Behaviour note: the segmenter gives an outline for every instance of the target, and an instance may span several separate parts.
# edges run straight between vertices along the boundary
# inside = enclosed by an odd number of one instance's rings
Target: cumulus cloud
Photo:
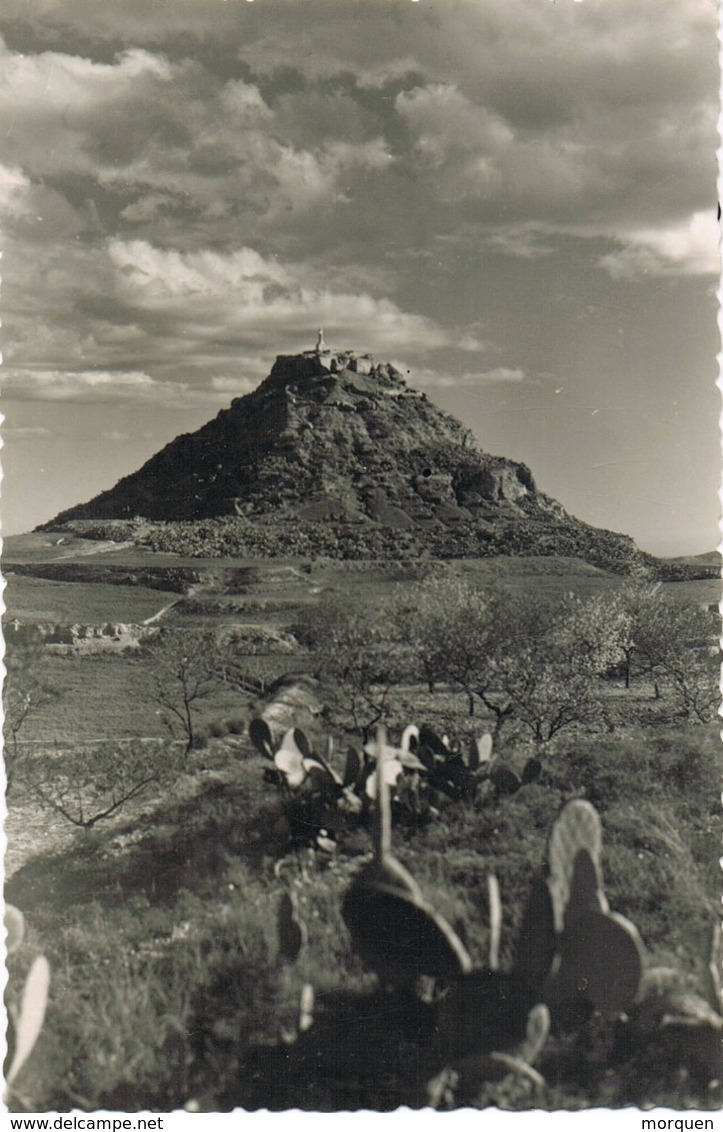
[[[42,402],[54,404],[111,405],[126,404],[166,410],[226,406],[233,397],[249,393],[258,383],[258,379],[214,377],[209,380],[192,383],[186,381],[158,380],[142,372],[72,371],[32,371],[16,370],[0,370],[0,390],[5,401]],[[51,435],[50,429],[38,427],[4,429],[2,433],[12,439],[30,439]],[[121,430],[109,429],[103,435],[108,440],[119,442],[129,438]]]
[[[355,141],[316,129],[308,139],[308,127],[277,115],[266,103],[257,85],[240,79],[221,81],[193,59],[170,60],[162,53],[131,47],[108,64],[56,50],[23,55],[9,51],[0,39],[0,116],[13,124],[4,137],[6,159],[33,181],[85,176],[125,200],[119,213],[127,223],[155,225],[165,211],[176,212],[177,233],[191,220],[208,228],[242,218],[265,216],[270,222],[290,208],[296,212],[322,203],[345,200],[342,180],[355,170],[385,170],[391,159],[383,140],[363,129]],[[360,115],[352,101],[346,100],[351,113]]]
[[[166,403],[184,388],[170,383],[159,382],[142,372],[112,372],[90,371],[80,372],[43,370],[39,371],[19,370],[0,370],[0,388],[4,396],[12,400],[87,403],[99,403],[122,401]]]
[[[264,257],[250,247],[226,254],[214,252],[186,253],[157,248],[146,241],[110,241],[107,252],[117,271],[116,287],[125,307],[142,320],[144,314],[164,317],[167,337],[172,338],[174,325],[185,352],[193,352],[193,339],[200,345],[222,335],[253,350],[270,342],[306,342],[315,326],[324,325],[330,343],[335,337],[356,338],[358,344],[372,348],[411,347],[421,352],[454,345],[467,351],[480,348],[477,339],[470,335],[459,337],[426,317],[404,311],[390,299],[375,297],[367,293],[337,291],[308,282],[303,265],[286,263]]]
[[[413,136],[414,152],[422,170],[434,179],[437,190],[446,200],[455,201],[467,196],[486,197],[500,189],[502,184],[500,156],[513,140],[515,134],[505,122],[482,106],[474,105],[451,83],[439,83],[402,92],[396,98],[396,109]]]
[[[234,377],[216,376],[211,378],[211,388],[218,393],[228,394],[236,397],[246,395],[258,386],[258,381],[248,377]]]
[[[16,215],[27,211],[25,200],[27,192],[30,186],[30,179],[19,169],[0,165],[0,209],[7,214]]]
[[[645,276],[684,275],[719,275],[721,268],[719,247],[720,241],[720,229],[714,213],[710,211],[697,212],[677,224],[659,228],[634,229],[618,237],[623,247],[602,257],[599,262],[614,280],[638,279]]]

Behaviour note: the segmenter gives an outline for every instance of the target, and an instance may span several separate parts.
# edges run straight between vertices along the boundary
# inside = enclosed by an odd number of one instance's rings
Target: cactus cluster
[[[451,926],[424,896],[418,884],[391,852],[391,813],[387,767],[395,762],[400,752],[388,746],[385,728],[378,727],[376,741],[368,745],[368,753],[375,761],[374,853],[372,861],[358,874],[343,899],[342,914],[357,953],[384,981],[397,986],[409,986],[421,975],[441,978],[452,978],[471,970],[471,961],[463,944]]]
[[[532,879],[509,970],[499,969],[502,902],[496,877],[488,876],[489,950],[487,964],[474,968],[462,938],[391,850],[392,813],[412,786],[459,800],[475,798],[485,782],[488,798],[510,794],[540,774],[538,760],[530,760],[519,776],[493,756],[491,736],[475,738],[464,756],[429,727],[408,727],[396,745],[382,726],[363,748],[349,747],[341,774],[313,751],[303,731],[287,731],[276,750],[264,722],[255,720],[249,732],[256,746],[271,763],[279,785],[289,798],[323,800],[316,829],[333,827],[330,810],[372,816],[373,856],[346,888],[341,911],[355,952],[398,1002],[411,1001],[424,987],[424,1001],[432,1004],[433,1021],[428,1040],[430,1055],[441,1069],[427,1081],[425,1102],[437,1108],[486,1098],[489,1082],[507,1081],[503,1088],[543,1090],[548,1038],[581,1033],[594,1015],[612,1029],[619,1058],[641,1049],[653,1050],[660,1064],[684,1070],[704,1085],[722,1079],[723,1000],[720,977],[721,939],[717,929],[709,967],[709,989],[701,996],[678,971],[646,967],[646,951],[635,924],[610,908],[603,882],[601,820],[593,804],[581,798],[568,802],[552,825],[542,866]],[[293,963],[302,947],[305,932],[288,892],[278,908],[279,958]],[[312,987],[304,987],[308,1005],[300,1008],[297,1037],[313,1026]]]
[[[349,751],[343,774],[339,774],[330,763],[334,745],[328,739],[326,758],[315,752],[305,732],[298,727],[285,731],[276,749],[271,731],[265,720],[257,717],[250,722],[249,736],[257,749],[272,765],[265,768],[264,777],[281,791],[284,799],[284,811],[291,843],[311,843],[323,851],[333,852],[346,815],[361,813],[363,803],[358,791],[360,761],[355,751]]]
[[[721,936],[716,930],[706,993],[700,996],[679,971],[646,967],[646,952],[635,925],[611,909],[603,884],[601,819],[595,808],[584,799],[570,800],[553,822],[540,871],[533,876],[510,965],[501,967],[502,900],[496,875],[488,875],[489,951],[483,966],[474,967],[460,925],[453,926],[391,849],[391,811],[400,783],[413,775],[428,780],[435,771],[457,775],[446,780],[459,789],[464,781],[460,766],[478,782],[494,781],[491,739],[476,739],[467,758],[450,752],[447,743],[429,729],[408,729],[398,745],[391,743],[383,726],[361,751],[351,750],[342,775],[314,754],[300,732],[287,732],[276,750],[258,723],[251,732],[289,791],[322,790],[337,801],[349,790],[369,807],[372,819],[372,856],[345,888],[341,911],[354,951],[379,980],[369,1018],[381,1009],[392,1019],[418,1018],[423,1076],[414,1084],[422,1103],[437,1108],[496,1103],[496,1097],[518,1097],[522,1104],[545,1104],[545,1090],[561,1049],[575,1041],[581,1048],[601,1026],[609,1036],[612,1060],[633,1061],[645,1048],[649,1064],[687,1073],[705,1088],[722,1077],[723,1010],[721,988]],[[281,1036],[282,1045],[303,1071],[312,1057],[319,1058],[335,1022],[322,1009],[315,1019],[315,991],[305,982],[299,991],[297,1016]],[[277,913],[278,958],[287,979],[308,937],[291,889],[282,893]],[[358,1032],[364,1033],[363,1011]]]
[[[274,766],[265,768],[265,778],[283,791],[292,841],[309,841],[331,851],[338,833],[350,822],[370,816],[375,800],[379,749],[376,739],[361,745],[349,742],[342,772],[333,767],[334,740],[327,736],[325,756],[318,754],[304,729],[291,727],[276,739],[266,719],[256,716],[249,725],[249,736],[256,749]],[[492,753],[491,735],[472,736],[466,753],[453,747],[446,736],[441,737],[429,726],[408,725],[396,745],[385,740],[382,775],[391,791],[393,816],[408,825],[422,825],[438,815],[438,805],[443,796],[455,801],[471,802],[482,793],[493,800],[511,794],[538,778],[543,766],[537,757],[528,759],[519,775]]]
[[[594,807],[585,800],[577,799],[567,804],[553,826],[548,846],[546,888],[549,898],[547,909],[541,893],[536,897],[536,917],[544,926],[538,940],[549,939],[549,916],[554,926],[555,951],[542,990],[543,998],[555,1016],[560,1018],[579,1005],[581,1012],[595,1009],[611,1017],[628,1009],[635,1000],[645,961],[644,946],[635,925],[617,913],[611,912],[604,891],[601,866],[602,834],[600,819]],[[533,925],[533,941],[538,928]]]
[[[533,880],[510,972],[498,969],[502,908],[496,877],[488,877],[490,940],[488,965],[474,969],[460,941],[453,963],[440,961],[438,934],[441,925],[448,945],[451,931],[404,868],[391,856],[387,788],[380,770],[374,860],[357,877],[344,897],[343,915],[359,955],[390,983],[402,983],[423,972],[448,981],[438,1002],[435,1024],[437,1055],[446,1067],[428,1083],[427,1101],[434,1106],[478,1095],[485,1083],[509,1074],[539,1089],[545,1081],[533,1065],[541,1055],[550,1033],[578,1029],[596,1010],[600,1016],[631,1021],[640,1028],[646,1011],[649,1020],[651,993],[643,976],[645,951],[636,926],[610,909],[604,890],[601,865],[602,835],[600,819],[592,804],[580,799],[568,803],[555,821],[548,842],[546,867]],[[672,1041],[686,1028],[687,1039],[695,1028],[694,1054],[709,1078],[720,1063],[721,1034],[719,964],[714,955],[710,967],[718,1009],[679,994],[675,1002],[658,995],[655,1003],[667,1002],[668,1011],[653,1010],[654,1024]],[[376,742],[383,747],[385,737],[381,732]],[[406,911],[415,908],[416,922]]]
[[[721,991],[721,924],[716,920],[706,980],[700,994],[697,987],[678,970],[661,967],[650,968],[643,975],[634,1004],[617,1026],[617,1056],[641,1056],[649,1063],[641,1068],[647,1072],[683,1072],[694,1080],[698,1087],[707,1088],[715,1081],[723,1082],[723,995]]]

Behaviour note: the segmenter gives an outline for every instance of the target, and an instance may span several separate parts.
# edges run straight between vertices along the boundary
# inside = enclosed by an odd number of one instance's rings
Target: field
[[[405,770],[394,800],[393,850],[423,889],[427,901],[461,939],[477,973],[490,967],[493,926],[488,877],[497,876],[503,904],[498,978],[514,978],[529,887],[545,859],[550,832],[564,804],[584,797],[599,813],[603,837],[601,868],[609,907],[637,926],[645,949],[645,966],[663,989],[623,1010],[586,1009],[571,1019],[553,1008],[552,1030],[528,1065],[518,1036],[485,1031],[473,1053],[450,1052],[467,1024],[455,1012],[455,984],[386,990],[360,959],[341,914],[344,898],[370,851],[372,806],[366,794],[325,805],[323,831],[305,786],[297,795],[251,742],[244,724],[269,704],[263,690],[282,672],[310,672],[329,659],[306,643],[287,648],[285,635],[304,619],[319,623],[341,600],[371,622],[392,596],[403,605],[429,566],[295,561],[192,563],[202,576],[182,594],[173,589],[10,576],[6,618],[40,622],[141,621],[180,598],[160,619],[162,629],[207,640],[230,633],[236,642],[235,668],[197,703],[196,741],[172,775],[96,824],[76,828],[21,781],[8,798],[7,900],[23,910],[26,940],[10,960],[10,999],[16,1001],[33,957],[45,953],[51,968],[49,1008],[38,1044],[12,1087],[11,1108],[34,1111],[300,1108],[321,1111],[463,1105],[550,1109],[655,1104],[704,1109],[720,1107],[719,1008],[708,969],[714,925],[719,922],[720,748],[716,725],[685,719],[650,676],[638,676],[627,690],[619,677],[599,683],[605,723],[572,725],[539,750],[541,771],[523,786],[519,780],[534,748],[521,731],[502,729],[493,750],[519,782],[506,793],[480,768],[467,796],[426,788],[425,777]],[[22,751],[50,754],[71,782],[73,761],[92,748],[111,779],[127,742],[167,736],[151,680],[163,656],[144,649],[105,656],[54,655],[45,648],[41,663],[52,693],[26,718],[16,736]],[[583,599],[617,594],[620,579],[568,560],[503,560],[451,563],[446,577],[563,602],[571,589]],[[427,724],[461,752],[495,721],[479,704],[470,718],[466,692],[445,679],[431,693],[422,681],[407,678],[391,689],[385,724],[395,745],[407,723]],[[326,751],[324,736],[336,735],[331,764],[341,778],[353,739],[342,700],[324,683],[331,707],[307,728],[315,752]],[[711,581],[668,584],[664,600],[707,606],[717,601],[719,585]],[[117,547],[86,557],[76,549],[72,561],[134,566]],[[25,546],[24,564],[57,562],[57,547]],[[152,557],[156,571],[189,566],[169,556]],[[167,749],[147,741],[148,765]],[[187,737],[176,728],[175,758]]]
[[[137,623],[154,616],[161,608],[177,598],[178,594],[133,586],[107,585],[96,583],[62,582],[5,573],[6,587],[4,591],[5,619],[7,624],[17,618],[21,623],[53,622],[61,624],[114,622]]]

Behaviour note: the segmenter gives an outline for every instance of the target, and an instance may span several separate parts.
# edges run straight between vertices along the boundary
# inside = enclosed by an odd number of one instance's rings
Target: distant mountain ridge
[[[320,348],[295,355],[279,355],[268,377],[253,392],[239,398],[196,432],[176,437],[142,467],[90,501],[64,511],[40,529],[139,519],[152,526],[183,523],[187,543],[190,523],[198,529],[196,541],[223,544],[218,553],[241,553],[263,529],[261,553],[287,553],[319,543],[318,553],[334,553],[335,539],[340,543],[339,558],[425,552],[450,558],[498,553],[557,554],[579,557],[623,572],[652,558],[641,554],[628,536],[598,530],[568,515],[561,505],[538,490],[527,466],[481,451],[469,430],[408,384],[391,363],[376,364],[371,355]],[[169,530],[159,544],[149,539],[156,549],[168,549]],[[208,547],[189,551],[187,544],[182,553],[209,553]]]

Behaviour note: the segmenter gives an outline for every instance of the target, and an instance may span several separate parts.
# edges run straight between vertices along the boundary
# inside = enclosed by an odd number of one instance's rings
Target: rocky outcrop
[[[278,357],[268,377],[251,393],[235,400],[197,432],[177,437],[140,469],[100,495],[57,516],[45,529],[94,523],[97,537],[116,537],[119,526],[148,547],[195,557],[256,557],[326,555],[337,558],[464,557],[486,554],[555,555],[580,558],[625,573],[642,562],[631,540],[613,532],[598,531],[568,515],[562,506],[539,491],[527,466],[480,450],[469,430],[408,385],[396,367],[350,350],[328,350],[320,333],[316,350]]]
[[[116,651],[127,648],[138,648],[140,644],[158,633],[158,628],[140,624],[120,623],[88,624],[75,623],[71,624],[61,624],[49,622],[40,622],[33,627],[33,631],[51,651],[76,651],[83,652]]]
[[[252,393],[235,401],[196,433],[178,437],[140,469],[91,501],[61,514],[50,526],[76,519],[119,519],[139,516],[153,520],[191,520],[237,514],[246,517],[300,518],[314,521],[357,522],[412,528],[418,523],[444,525],[472,517],[483,503],[514,502],[535,491],[529,471],[520,465],[486,455],[474,446],[470,435],[459,422],[438,410],[423,394],[411,388],[392,364],[377,364],[370,354],[325,350],[278,357],[268,378]]]
[[[265,696],[253,705],[254,714],[259,715],[268,725],[275,742],[279,742],[285,732],[291,728],[302,728],[312,740],[319,733],[319,721],[323,706],[320,697],[320,684],[316,678],[307,673],[300,672],[285,674],[268,689]]]

